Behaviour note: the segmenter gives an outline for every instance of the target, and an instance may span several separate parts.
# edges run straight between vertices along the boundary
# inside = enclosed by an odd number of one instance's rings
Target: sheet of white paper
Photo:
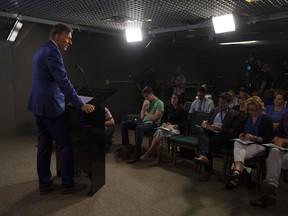
[[[83,96],[79,95],[79,96],[83,102],[85,104],[92,100],[93,98],[94,97]]]

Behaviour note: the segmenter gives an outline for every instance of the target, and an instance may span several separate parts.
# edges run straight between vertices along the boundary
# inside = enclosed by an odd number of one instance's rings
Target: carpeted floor
[[[38,188],[36,170],[36,136],[32,135],[11,137],[1,137],[0,146],[0,216],[24,216],[57,215],[114,216],[155,216],[161,215],[165,216],[222,215],[244,216],[249,215],[287,215],[288,205],[288,184],[281,181],[280,188],[278,192],[278,204],[274,207],[264,209],[252,207],[248,204],[249,200],[256,198],[260,195],[255,186],[248,187],[239,187],[232,191],[224,190],[224,177],[222,173],[222,164],[220,160],[215,159],[215,174],[209,182],[201,182],[197,180],[200,174],[195,172],[194,162],[188,160],[180,162],[175,166],[170,163],[170,155],[166,155],[164,162],[157,166],[151,166],[151,161],[142,161],[135,164],[128,164],[115,156],[114,151],[120,147],[120,132],[118,128],[114,137],[114,143],[106,154],[106,184],[93,196],[87,196],[88,189],[77,194],[63,195],[57,192],[42,196],[38,195]],[[90,183],[83,173],[80,177],[75,177],[75,181]],[[55,164],[55,154],[54,152],[51,166],[53,174],[56,175]],[[148,147],[146,138],[143,143],[143,149]],[[55,176],[55,181],[60,183],[60,179]]]

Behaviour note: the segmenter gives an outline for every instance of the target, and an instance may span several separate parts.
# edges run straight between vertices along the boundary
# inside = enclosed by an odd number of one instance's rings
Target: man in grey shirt
[[[212,100],[213,99],[206,98],[205,96],[206,92],[204,88],[202,87],[198,87],[197,90],[197,97],[193,102],[189,110],[189,114],[191,114],[197,111],[203,112],[210,113],[210,111],[214,108],[214,104]]]

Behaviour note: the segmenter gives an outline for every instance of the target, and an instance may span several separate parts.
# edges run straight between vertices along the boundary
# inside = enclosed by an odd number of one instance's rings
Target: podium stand
[[[98,102],[97,104],[94,100],[93,105],[95,105],[95,110],[93,113],[87,114],[73,107],[67,106],[66,110],[68,121],[70,126],[72,142],[74,147],[74,161],[75,173],[79,172],[79,173],[83,172],[87,174],[91,179],[91,185],[90,192],[87,194],[93,196],[105,183],[105,152],[106,148],[105,139],[105,127],[104,129],[105,115],[104,109]],[[56,152],[56,163],[57,175],[61,175],[59,156]],[[91,104],[93,102],[88,102]]]

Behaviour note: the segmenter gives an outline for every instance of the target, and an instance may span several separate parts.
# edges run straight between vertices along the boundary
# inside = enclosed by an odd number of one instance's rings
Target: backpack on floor
[[[120,148],[120,149],[116,151],[116,155],[118,158],[122,158],[120,159],[126,160],[130,159],[134,152],[134,145],[128,144],[130,145],[125,145]]]

